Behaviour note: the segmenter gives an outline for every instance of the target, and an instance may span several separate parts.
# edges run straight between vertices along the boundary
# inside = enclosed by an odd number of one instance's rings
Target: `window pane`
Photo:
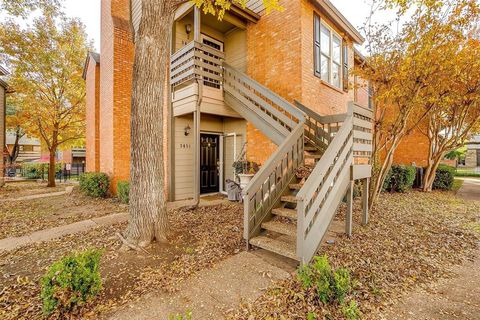
[[[338,37],[334,36],[333,37],[333,60],[338,63],[340,64],[341,62],[341,41]]]
[[[333,74],[332,80],[332,84],[335,86],[340,88],[340,65],[333,63],[332,66],[332,76]]]
[[[322,25],[321,28],[321,51],[328,56],[330,56],[330,35],[331,37],[330,31],[326,27]]]
[[[327,57],[323,55],[321,55],[321,79],[327,82],[330,82],[330,74],[329,67],[330,59]]]

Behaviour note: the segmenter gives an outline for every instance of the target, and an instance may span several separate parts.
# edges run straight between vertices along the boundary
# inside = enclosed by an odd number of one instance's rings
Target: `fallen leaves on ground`
[[[472,257],[474,251],[478,246],[480,237],[471,225],[480,225],[480,202],[466,201],[457,198],[451,193],[424,193],[412,191],[406,194],[383,194],[376,208],[371,214],[370,224],[364,227],[356,226],[352,239],[345,236],[340,237],[333,246],[323,247],[322,252],[328,255],[333,266],[347,268],[352,272],[352,277],[358,281],[354,296],[365,318],[370,319],[380,318],[380,312],[412,288],[421,286],[426,287],[438,278],[448,276],[450,268]],[[242,305],[239,309],[228,316],[233,319],[305,319],[308,312],[314,312],[321,319],[343,319],[339,305],[322,305],[315,296],[314,292],[303,290],[294,277],[278,284],[253,303]],[[355,220],[361,221],[359,204],[357,202]],[[338,215],[336,219],[344,220],[344,207]]]
[[[169,212],[170,228],[172,232],[167,245],[155,244],[146,250],[150,253],[130,251],[124,252],[120,250],[120,242],[115,234],[126,229],[126,224],[118,224],[114,226],[96,228],[87,232],[68,236],[55,240],[28,246],[14,252],[0,253],[0,269],[3,276],[0,280],[0,285],[3,289],[0,293],[0,319],[42,319],[39,280],[52,263],[70,252],[94,248],[105,249],[101,262],[101,269],[104,286],[102,293],[94,302],[84,308],[81,318],[97,318],[129,302],[136,301],[146,293],[161,290],[168,292],[174,291],[178,283],[203,269],[211,267],[227,257],[236,253],[245,246],[242,237],[243,210],[239,204],[226,204],[212,207],[203,207],[190,211],[177,210]]]
[[[17,201],[9,201],[1,202],[0,207],[0,238],[15,237],[25,235],[37,231],[51,228],[93,218],[121,212],[127,211],[127,207],[122,204],[116,198],[100,199],[89,197],[83,194],[76,187],[72,193],[58,196],[36,199]]]

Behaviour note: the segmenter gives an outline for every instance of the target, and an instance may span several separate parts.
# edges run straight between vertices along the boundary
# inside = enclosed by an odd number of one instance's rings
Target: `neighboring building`
[[[17,158],[15,162],[18,163],[29,162],[41,159],[41,144],[39,139],[30,137],[24,134],[19,140],[18,146],[19,148],[19,153]],[[15,142],[16,137],[14,133],[7,131],[6,142],[7,149],[12,152]]]
[[[261,165],[261,169],[245,189],[245,238],[251,243],[288,256],[306,261],[319,243],[347,190],[353,190],[352,180],[369,178],[371,172],[370,159],[372,147],[372,112],[369,108],[368,85],[360,79],[354,79],[350,72],[360,55],[355,56],[354,45],[363,43],[363,37],[328,0],[303,0],[281,1],[284,11],[273,11],[266,16],[262,0],[251,0],[244,9],[234,4],[222,21],[211,15],[204,14],[189,1],[178,8],[172,28],[173,36],[171,50],[170,83],[171,95],[164,105],[158,104],[164,111],[164,141],[165,175],[168,179],[165,192],[170,200],[198,199],[200,194],[225,192],[225,180],[235,178],[233,166],[245,146],[247,160]],[[134,51],[132,24],[137,31],[141,14],[141,0],[101,0],[101,55],[88,53],[84,74],[87,85],[87,166],[89,170],[106,172],[111,178],[113,193],[119,180],[129,180],[130,158],[130,128],[131,82]],[[282,215],[292,218],[299,216],[296,250],[286,252],[278,249],[278,240],[258,236],[270,228],[282,233],[271,215]],[[313,166],[319,173],[296,184],[295,169],[303,165]],[[351,230],[351,210],[347,210],[347,230]],[[364,89],[352,89],[354,80]],[[286,234],[291,237],[293,232],[290,225]],[[295,246],[293,238],[287,244]]]
[[[480,135],[474,135],[466,145],[467,149],[465,160],[465,166],[469,168],[471,168],[480,167]]]
[[[6,116],[6,99],[7,93],[10,93],[12,91],[7,84],[2,78],[8,74],[7,70],[0,66],[0,153],[1,157],[0,158],[0,186],[3,186],[4,182],[5,168],[5,150],[4,150],[6,143],[6,122],[5,124]]]

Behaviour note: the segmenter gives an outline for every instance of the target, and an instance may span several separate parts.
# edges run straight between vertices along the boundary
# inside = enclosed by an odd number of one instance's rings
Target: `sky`
[[[87,33],[90,39],[94,40],[94,45],[97,52],[100,48],[100,0],[65,0],[64,5],[66,14],[71,17],[77,17],[81,19],[86,26]],[[369,5],[367,4],[367,0],[330,0],[348,20],[358,29],[362,26],[369,13]]]

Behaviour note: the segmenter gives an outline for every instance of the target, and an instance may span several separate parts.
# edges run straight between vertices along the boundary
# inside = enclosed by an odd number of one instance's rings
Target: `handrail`
[[[351,178],[351,168],[353,161],[353,113],[351,108],[350,108],[339,130],[329,144],[321,159],[317,163],[313,171],[296,196],[297,202],[297,255],[303,263],[308,263],[314,255],[332,219]]]
[[[270,158],[264,163],[259,171],[243,190],[244,200],[244,238],[248,241],[260,233],[262,224],[271,214],[271,210],[278,202],[294,176],[294,171],[304,163],[304,136],[305,114],[284,99],[241,72],[224,63],[224,91],[234,98],[252,113],[267,123],[272,130],[276,130],[281,137],[278,148]]]

